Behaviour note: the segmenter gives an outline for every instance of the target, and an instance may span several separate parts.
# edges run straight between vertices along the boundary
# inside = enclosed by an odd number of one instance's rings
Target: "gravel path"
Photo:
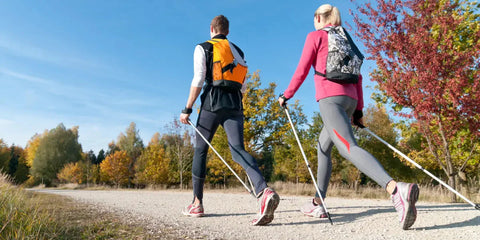
[[[211,191],[206,191],[204,197],[204,204],[206,216],[202,218],[194,218],[183,216],[181,211],[185,205],[191,201],[193,193],[185,191],[110,190],[106,191],[66,190],[56,190],[45,189],[36,191],[67,196],[79,201],[95,205],[103,210],[112,211],[123,214],[128,221],[141,221],[149,229],[155,231],[175,232],[179,239],[303,239],[425,239],[463,239],[467,240],[480,239],[480,211],[474,209],[471,205],[463,204],[440,204],[421,202],[417,202],[418,219],[409,231],[401,230],[397,219],[397,215],[389,200],[327,198],[326,203],[333,220],[332,226],[327,219],[319,219],[303,216],[298,210],[302,205],[311,199],[307,197],[291,196],[282,196],[273,221],[270,225],[262,227],[258,226],[251,226],[250,222],[255,215],[257,209],[255,199],[246,193],[226,193]]]

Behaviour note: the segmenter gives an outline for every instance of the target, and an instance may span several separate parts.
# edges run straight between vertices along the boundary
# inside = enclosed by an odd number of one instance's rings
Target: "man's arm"
[[[189,95],[186,106],[181,115],[180,116],[180,121],[185,124],[188,124],[189,117],[192,111],[192,108],[194,103],[198,97],[201,91],[203,84],[205,80],[206,72],[206,58],[205,53],[203,49],[200,45],[197,45],[194,52],[194,77],[193,77]]]
[[[190,109],[190,112],[192,108],[194,103],[198,97],[200,93],[202,88],[200,87],[196,87],[192,86],[190,89],[190,93],[187,101],[186,108],[186,109]],[[180,114],[180,121],[185,124],[188,124],[189,117],[191,113],[185,113],[182,112],[181,116]]]

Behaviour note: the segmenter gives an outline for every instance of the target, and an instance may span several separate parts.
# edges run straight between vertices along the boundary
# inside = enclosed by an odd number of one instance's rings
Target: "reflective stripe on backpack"
[[[234,46],[226,39],[212,39],[212,40],[207,41],[213,45],[213,66],[212,70],[213,86],[216,86],[241,89],[245,79],[248,69],[247,65]]]

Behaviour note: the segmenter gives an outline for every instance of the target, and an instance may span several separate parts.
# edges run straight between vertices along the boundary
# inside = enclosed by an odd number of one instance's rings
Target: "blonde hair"
[[[315,12],[315,16],[320,15],[323,17],[326,24],[331,24],[337,26],[341,26],[341,18],[340,13],[337,7],[335,7],[329,4],[322,4]]]

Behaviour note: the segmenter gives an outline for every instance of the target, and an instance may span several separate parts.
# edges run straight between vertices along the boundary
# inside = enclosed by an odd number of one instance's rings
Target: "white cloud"
[[[0,126],[2,126],[11,125],[15,123],[14,121],[8,119],[4,119],[0,118]]]
[[[0,68],[0,73],[13,77],[18,79],[22,79],[28,81],[32,83],[37,83],[45,85],[53,85],[53,83],[51,81],[41,78],[28,75],[11,71],[7,69],[4,69]]]
[[[77,55],[73,53],[67,53],[63,54],[49,50],[43,46],[41,47],[31,45],[18,40],[8,39],[4,36],[0,36],[0,49],[4,49],[8,53],[13,55],[30,59],[49,63],[62,66],[65,66],[83,69],[107,69],[107,67],[97,61],[83,57],[74,57]]]

